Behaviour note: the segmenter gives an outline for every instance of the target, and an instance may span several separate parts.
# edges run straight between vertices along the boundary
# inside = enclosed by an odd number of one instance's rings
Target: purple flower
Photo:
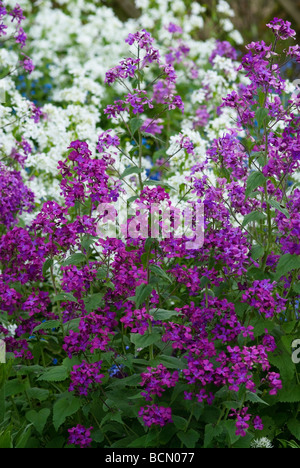
[[[15,39],[16,43],[19,43],[22,49],[26,44],[27,36],[23,29],[20,27],[18,30],[16,36],[15,34]],[[25,68],[25,63],[24,66],[25,70],[29,71],[29,65],[27,65],[27,63]],[[32,72],[34,68],[32,68],[33,65],[31,66],[32,70],[31,70]],[[31,60],[29,59],[28,59],[26,60]]]
[[[19,4],[16,4],[16,5],[13,10],[9,12],[9,14],[12,18],[12,23],[16,19],[19,25],[24,19],[25,21],[25,16],[23,15],[23,11]]]
[[[149,427],[153,425],[158,425],[163,428],[167,423],[172,423],[172,412],[171,408],[167,408],[162,406],[160,406],[153,404],[155,405],[143,407],[140,410],[138,415],[143,419],[145,426]]]
[[[285,21],[276,17],[265,26],[269,27],[273,31],[276,36],[283,40],[285,40],[291,37],[291,38],[295,39],[296,34],[295,30],[294,30],[290,28],[291,24],[289,21]]]
[[[99,373],[101,369],[102,361],[90,364],[84,360],[80,365],[75,365],[72,370],[70,375],[71,383],[69,388],[69,392],[73,391],[80,396],[86,396],[96,390],[99,384],[101,384],[104,374]]]
[[[29,57],[25,56],[26,55],[22,53],[22,54],[25,58],[21,61],[21,65],[23,66],[24,70],[28,72],[30,74],[34,71],[35,67],[32,61]]]
[[[256,416],[253,421],[253,426],[255,430],[263,430],[264,427],[261,419],[259,416]]]
[[[91,433],[93,429],[93,427],[87,428],[89,429],[86,428],[82,425],[78,424],[78,425],[70,429],[68,429],[69,435],[68,443],[70,444],[79,445],[81,449],[82,448],[88,448],[92,442]]]
[[[174,34],[177,33],[182,34],[183,31],[181,27],[171,22],[170,22],[168,26],[166,28],[169,32]]]

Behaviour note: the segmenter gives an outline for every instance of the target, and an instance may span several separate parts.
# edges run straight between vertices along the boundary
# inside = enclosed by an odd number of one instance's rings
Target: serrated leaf
[[[134,166],[126,169],[125,170],[120,177],[122,179],[123,179],[127,176],[134,174],[141,174],[144,170],[143,168],[135,167]]]
[[[53,320],[45,322],[44,322],[39,325],[38,326],[34,328],[33,332],[35,332],[41,330],[47,330],[57,328],[61,327],[60,326],[60,322],[57,320]]]
[[[39,381],[57,382],[64,381],[68,376],[68,374],[67,369],[63,366],[56,366],[51,368],[50,368],[39,377],[38,380]]]
[[[283,381],[290,381],[293,377],[295,373],[295,365],[292,361],[291,355],[283,348],[281,349],[279,348],[275,351],[279,353],[277,355],[273,353],[269,353],[269,362],[278,368]]]
[[[173,190],[175,190],[176,189],[165,182],[153,180],[148,180],[142,183],[144,184],[142,185],[147,186],[158,186],[163,188],[167,188]]]
[[[77,318],[69,321],[64,324],[65,330],[65,332],[67,332],[71,330],[77,332],[79,331],[79,324],[81,320],[81,318]]]
[[[291,385],[287,385],[277,393],[276,400],[280,402],[287,403],[291,403],[300,402],[300,388],[299,384],[293,383],[289,384]]]
[[[49,390],[35,387],[27,389],[27,394],[30,399],[35,399],[41,402],[47,400],[47,399],[49,396]]]
[[[196,444],[200,437],[200,434],[193,429],[189,429],[189,431],[185,432],[180,431],[177,435],[186,448],[195,448]]]
[[[244,219],[242,223],[242,227],[246,226],[249,223],[258,221],[267,219],[266,218],[266,215],[263,213],[259,211],[254,211],[244,217]]]
[[[160,277],[167,280],[170,283],[172,283],[172,281],[164,270],[160,267],[156,265],[150,265],[149,268],[151,272]]]
[[[276,270],[276,275],[275,279],[279,279],[283,276],[285,276],[292,271],[296,269],[300,269],[300,256],[296,254],[284,254],[279,260]]]
[[[141,335],[137,333],[131,333],[130,338],[131,342],[135,345],[136,349],[143,349],[149,346],[159,342],[161,341],[161,334],[157,332],[154,332],[150,334],[148,333],[143,334],[145,335]]]
[[[143,124],[143,119],[139,118],[134,118],[130,120],[129,125],[131,131],[133,136],[136,132],[136,131],[140,129]]]
[[[99,308],[103,302],[103,298],[104,294],[102,293],[96,293],[84,299],[84,301],[85,307],[88,313],[92,312]]]
[[[135,295],[135,299],[136,307],[139,308],[146,300],[150,295],[153,289],[153,288],[151,285],[147,284],[140,284],[136,289]]]
[[[7,381],[7,383],[5,385],[5,396],[8,397],[22,393],[26,390],[26,388],[25,383],[21,381],[18,379],[14,379]]]
[[[294,437],[296,437],[299,441],[300,439],[300,422],[296,418],[292,418],[294,419],[289,420],[287,424],[288,428]]]
[[[236,433],[236,425],[234,420],[227,420],[222,423],[222,426],[225,427],[225,428],[228,433],[230,440],[231,444],[233,444],[239,440],[240,436],[237,436]]]
[[[158,363],[162,364],[167,368],[175,369],[179,369],[181,370],[185,368],[187,368],[186,367],[183,361],[179,358],[178,358],[171,356],[162,356],[160,355],[158,360],[159,362]]]
[[[247,180],[247,187],[245,193],[245,201],[253,191],[257,188],[261,186],[263,186],[267,179],[266,179],[264,175],[260,172],[255,171],[251,173]]]
[[[47,259],[44,264],[43,267],[42,272],[44,278],[46,274],[46,273],[50,268],[53,264],[53,259]]]
[[[171,317],[178,316],[178,312],[174,311],[174,310],[156,309],[151,309],[149,312],[153,317],[156,320],[169,320]]]
[[[81,263],[86,261],[86,257],[84,254],[80,253],[75,253],[69,257],[63,262],[63,266],[73,265],[77,265]]]
[[[77,299],[72,295],[74,294],[68,293],[61,293],[54,296],[53,301],[53,302],[57,302],[61,301],[66,302],[68,301],[73,302],[77,302]]]
[[[263,400],[255,393],[248,391],[247,390],[245,401],[250,401],[254,403],[260,403],[269,406],[269,404]]]
[[[290,219],[290,217],[289,213],[285,208],[281,206],[279,202],[275,200],[268,200],[268,202],[272,207],[281,212],[289,219]]]
[[[264,249],[263,247],[259,245],[256,245],[252,247],[251,252],[251,256],[253,260],[256,260],[263,257],[264,253]]]
[[[264,123],[264,122],[268,115],[268,109],[264,108],[260,108],[255,112],[255,116],[258,124],[258,128],[261,129]]]
[[[77,412],[81,408],[81,403],[79,399],[70,394],[66,394],[55,403],[53,409],[53,424],[56,431],[58,431],[59,427],[64,423],[67,417],[71,416]]]
[[[217,437],[222,434],[223,430],[223,428],[219,426],[216,426],[212,424],[208,424],[205,426],[204,443],[204,448],[207,448],[211,443],[215,437]]]

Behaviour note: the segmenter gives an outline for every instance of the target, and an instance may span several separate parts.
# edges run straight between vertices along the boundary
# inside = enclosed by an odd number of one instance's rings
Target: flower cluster
[[[91,433],[93,429],[93,427],[87,428],[89,429],[86,428],[82,425],[78,424],[78,425],[69,429],[68,428],[69,436],[68,443],[80,446],[80,448],[88,448],[92,442]]]
[[[71,382],[69,389],[70,393],[72,391],[79,395],[83,395],[87,396],[91,392],[95,391],[98,385],[101,384],[104,374],[99,373],[101,369],[102,361],[90,364],[83,360],[80,365],[74,366],[70,374]]]

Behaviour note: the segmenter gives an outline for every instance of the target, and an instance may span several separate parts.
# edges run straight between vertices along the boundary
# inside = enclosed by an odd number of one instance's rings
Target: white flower
[[[229,32],[233,30],[234,28],[233,24],[230,20],[226,18],[227,19],[222,19],[221,18],[220,23],[223,28],[225,32]]]
[[[251,448],[273,448],[273,446],[270,440],[266,437],[263,437],[259,439],[254,439],[251,444]]]
[[[224,0],[219,0],[218,4],[217,5],[217,12],[224,14],[231,17],[234,17],[235,15],[234,11],[231,9],[229,4]]]
[[[244,43],[244,40],[242,36],[239,31],[235,30],[234,30],[229,33],[230,38],[236,42],[236,44],[241,45]]]

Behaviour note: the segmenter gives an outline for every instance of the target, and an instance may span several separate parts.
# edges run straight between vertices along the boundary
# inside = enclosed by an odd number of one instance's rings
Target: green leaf
[[[278,280],[283,276],[285,276],[293,270],[298,269],[296,270],[300,269],[300,256],[296,254],[284,254],[279,260],[278,265],[277,263],[276,275],[275,279]]]
[[[55,328],[59,328],[60,326],[60,322],[57,320],[53,320],[45,322],[44,322],[39,325],[38,326],[34,328],[33,332],[35,332],[41,330],[47,330]]]
[[[248,178],[247,183],[247,187],[245,193],[245,200],[248,198],[252,191],[253,192],[257,187],[262,186],[263,186],[267,179],[265,177],[261,172],[255,172],[257,171],[253,172],[252,172]]]
[[[227,420],[222,423],[222,426],[225,427],[226,430],[229,436],[230,442],[232,444],[233,444],[241,437],[236,435],[236,428],[235,421],[233,420]]]
[[[28,421],[32,423],[35,428],[41,435],[46,424],[51,411],[47,408],[44,408],[38,412],[34,410],[32,410],[26,413],[26,417]]]
[[[290,385],[282,387],[284,388],[280,390],[279,391],[276,397],[274,397],[277,401],[287,403],[299,403],[300,401],[300,388],[299,384],[295,383],[291,383]]]
[[[68,377],[68,373],[66,368],[63,366],[56,366],[46,370],[38,379],[38,381],[58,382],[63,381]]]
[[[255,116],[258,124],[258,128],[260,129],[263,127],[264,123],[265,120],[268,115],[268,109],[264,108],[260,108],[256,111]]]
[[[289,219],[290,219],[290,216],[288,210],[281,206],[279,202],[275,200],[268,200],[268,202],[272,207],[281,212]]]
[[[27,443],[31,435],[32,428],[32,424],[29,424],[21,431],[20,436],[17,440],[15,444],[15,448],[19,449],[24,448],[26,448]]]
[[[141,174],[144,170],[143,168],[135,167],[134,166],[126,169],[125,170],[120,177],[122,179],[123,179],[127,176],[134,174]]]
[[[25,383],[21,381],[18,379],[14,379],[7,381],[7,382],[5,386],[5,396],[8,397],[22,393],[24,393],[24,392],[26,388]]]
[[[69,321],[64,324],[65,330],[67,332],[71,330],[77,332],[79,332],[79,324],[82,319],[81,318],[77,318]]]
[[[137,308],[139,308],[146,300],[150,295],[153,289],[153,286],[148,284],[141,284],[136,288],[135,297],[135,303]]]
[[[73,302],[77,302],[77,299],[70,293],[64,293],[66,292],[58,294],[53,298],[53,302],[57,302],[61,301],[66,302],[68,301]]]
[[[142,448],[153,447],[153,443],[155,440],[157,436],[155,433],[149,433],[145,435],[136,439],[127,446],[129,448]]]
[[[85,307],[88,313],[92,312],[99,308],[102,304],[103,302],[103,298],[104,294],[102,293],[96,293],[84,299]]]
[[[164,365],[167,368],[180,369],[184,369],[187,367],[186,366],[183,361],[179,358],[178,358],[171,356],[160,355],[158,360],[159,360],[158,364],[160,363]]]
[[[269,406],[269,404],[263,400],[256,394],[252,392],[248,391],[247,390],[245,401],[250,401],[254,403],[260,403]]]
[[[294,437],[296,437],[299,441],[300,439],[300,422],[296,418],[292,418],[294,419],[289,420],[287,424],[288,428]]]
[[[187,432],[182,432],[182,431],[177,434],[179,438],[186,448],[195,448],[196,444],[200,437],[200,434],[193,429],[191,429]]]
[[[149,268],[151,272],[160,277],[167,280],[170,283],[172,283],[172,281],[164,270],[160,267],[156,265],[150,265]]]
[[[264,220],[266,219],[266,215],[263,213],[259,211],[255,211],[245,216],[243,221],[242,223],[242,227],[246,226],[247,224],[252,222]]]
[[[48,270],[53,264],[53,259],[47,259],[43,265],[42,273],[44,278],[45,278],[46,273]]]
[[[130,197],[127,201],[129,205],[130,204],[139,198],[138,196],[134,196]]]
[[[256,260],[263,257],[264,253],[264,248],[260,245],[256,245],[252,247],[251,252],[251,256],[253,260]]]
[[[1,433],[0,434],[0,448],[5,449],[9,448],[13,448],[12,440],[11,436],[11,432],[8,428],[5,432]]]
[[[130,120],[129,125],[131,131],[133,136],[136,132],[136,131],[140,129],[143,124],[143,119],[139,118],[134,118]]]
[[[179,416],[173,415],[172,418],[174,424],[178,430],[184,431],[184,430],[188,425],[188,421],[184,418]]]
[[[178,312],[177,312],[173,310],[173,311],[162,309],[151,309],[149,312],[153,317],[156,320],[167,320],[171,318],[171,317],[178,316]]]
[[[59,427],[64,423],[67,417],[71,416],[77,412],[81,408],[81,403],[79,399],[70,394],[66,394],[61,398],[54,404],[53,411],[53,424],[56,431],[58,431]]]
[[[281,348],[278,347],[276,351],[278,353],[277,355],[273,353],[269,353],[269,362],[275,366],[280,370],[280,374],[284,382],[285,381],[290,381],[293,377],[295,373],[296,367],[295,369],[295,365],[292,361],[291,355],[281,346]]]
[[[35,399],[40,401],[41,402],[47,400],[47,397],[48,399],[50,393],[49,390],[35,387],[27,389],[27,394],[30,400],[31,399]]]
[[[171,190],[175,190],[175,188],[166,183],[161,181],[152,180],[148,180],[142,183],[144,184],[142,185],[147,186],[159,186],[163,188],[167,188]]]
[[[63,266],[73,265],[77,265],[81,263],[86,261],[86,257],[84,254],[80,253],[75,253],[69,257],[63,262]]]
[[[223,428],[219,426],[216,426],[212,424],[207,424],[205,427],[204,444],[204,448],[206,448],[210,445],[214,438],[222,434],[223,430]]]
[[[293,289],[296,293],[300,294],[300,282],[298,282],[293,285]]]
[[[157,332],[154,332],[150,334],[146,332],[143,336],[137,333],[131,333],[130,338],[131,342],[135,345],[136,349],[143,349],[151,345],[156,343],[161,342],[161,334]]]

